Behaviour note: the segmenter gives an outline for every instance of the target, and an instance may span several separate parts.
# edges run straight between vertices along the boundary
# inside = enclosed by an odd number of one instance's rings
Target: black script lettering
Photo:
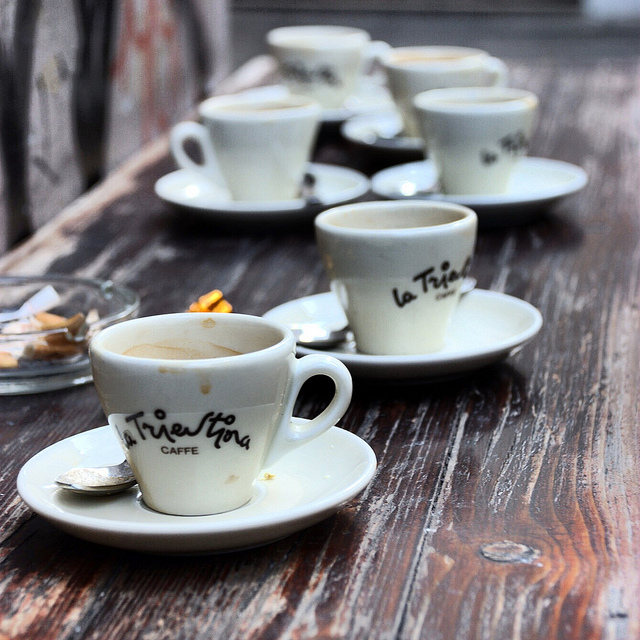
[[[408,291],[406,291],[400,296],[397,288],[394,288],[392,294],[393,292],[393,297],[396,304],[399,308],[403,308],[407,304],[417,298],[417,296]]]
[[[240,437],[239,431],[222,428],[216,431],[207,433],[208,437],[214,438],[214,446],[217,450],[221,448],[221,442],[228,442],[232,440],[241,447],[248,450],[250,447],[250,437],[248,436]]]
[[[331,86],[336,87],[343,85],[340,77],[335,68],[330,65],[323,65],[313,68],[306,67],[303,61],[297,60],[282,64],[280,70],[283,77],[287,79],[305,84],[313,83],[315,81]]]
[[[285,63],[281,66],[281,74],[285,78],[303,83],[310,83],[312,80],[312,74],[300,61],[293,61],[295,62]]]
[[[133,421],[140,436],[142,440],[146,439],[144,434],[139,425],[137,419],[144,416],[144,412],[140,412],[130,415],[125,418],[126,422],[130,422]]]
[[[481,163],[487,166],[491,165],[498,161],[499,156],[496,152],[487,150],[482,150],[480,153]]]
[[[437,289],[443,287],[448,289],[448,284],[451,279],[451,273],[446,273],[450,267],[450,262],[446,261],[441,264],[441,271],[446,272],[438,276],[431,275],[436,270],[432,267],[414,276],[413,281],[422,283],[422,289],[424,293],[428,293],[430,285]],[[456,279],[458,277],[456,273]]]
[[[221,412],[208,412],[200,419],[196,428],[176,422],[169,427],[165,423],[151,424],[143,419],[145,414],[141,411],[130,415],[125,418],[127,422],[133,422],[142,440],[146,440],[148,435],[157,440],[164,439],[174,445],[179,438],[198,436],[206,427],[205,437],[213,439],[215,448],[221,448],[222,444],[231,442],[243,448],[248,450],[250,446],[250,436],[241,436],[237,430],[225,428],[235,423],[237,417],[233,414],[226,415]],[[197,447],[179,447],[175,448],[163,447],[163,453],[184,453],[188,451],[192,453],[197,453]],[[154,417],[160,421],[166,419],[168,413],[160,408],[153,412]],[[138,443],[127,430],[124,437],[126,445]],[[217,428],[220,423],[225,426]]]
[[[440,274],[435,274],[436,268],[432,266],[417,274],[411,280],[420,284],[422,293],[428,293],[433,289],[443,289],[447,291],[436,296],[436,300],[440,300],[455,294],[456,290],[449,290],[449,285],[463,279],[468,273],[470,269],[471,258],[469,255],[464,263],[460,272],[452,268],[448,260],[443,261],[440,266]],[[401,294],[396,287],[392,291],[394,303],[401,309],[407,304],[419,297],[408,290]]]
[[[499,141],[500,146],[505,153],[512,155],[519,155],[529,146],[529,142],[524,131],[520,130],[503,137]]]
[[[415,282],[422,281],[422,291],[427,294],[428,290],[428,276],[434,271],[434,267],[430,267],[424,271],[414,276],[412,280]]]
[[[327,65],[319,67],[317,71],[317,76],[321,81],[330,86],[339,86],[342,84],[338,75],[333,67]]]
[[[464,263],[459,277],[461,279],[465,278],[468,274],[470,270],[471,262],[471,256],[470,256],[466,258],[465,263]]]
[[[204,417],[209,421],[209,426],[207,432],[207,437],[213,437],[214,430],[218,422],[222,422],[226,425],[229,426],[235,422],[235,417],[232,413],[225,417],[221,412],[216,415],[211,412]]]
[[[123,432],[122,437],[123,440],[126,448],[128,449],[137,444],[137,442],[132,436],[130,431],[127,430]]]

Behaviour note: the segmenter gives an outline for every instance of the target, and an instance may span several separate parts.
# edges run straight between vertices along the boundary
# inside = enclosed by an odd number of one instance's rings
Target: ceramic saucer
[[[451,321],[444,347],[435,353],[411,356],[377,356],[358,353],[353,342],[325,351],[298,346],[297,350],[300,355],[323,352],[342,360],[354,376],[366,378],[390,379],[436,379],[459,374],[499,361],[514,353],[537,334],[543,324],[540,312],[530,304],[517,298],[498,292],[475,289],[462,297]],[[346,318],[334,294],[327,292],[291,301],[274,308],[263,316],[286,325],[293,325],[306,322],[321,322],[332,328],[345,327]]]
[[[524,157],[519,162],[515,169],[507,192],[503,194],[471,195],[445,195],[437,192],[437,177],[435,167],[431,161],[427,160],[399,165],[380,171],[372,177],[372,190],[377,196],[389,199],[434,199],[462,204],[474,209],[482,222],[494,224],[520,224],[528,222],[541,212],[545,207],[562,198],[579,191],[587,184],[587,174],[583,169],[569,163],[551,159]]]
[[[421,138],[406,136],[402,135],[402,119],[397,111],[386,111],[359,115],[351,118],[342,125],[341,132],[344,137],[351,142],[360,146],[389,154],[406,155],[420,155],[424,157],[424,144]]]
[[[241,508],[222,514],[192,517],[172,516],[153,511],[142,502],[136,486],[118,495],[97,497],[79,495],[57,488],[53,479],[61,472],[75,466],[90,466],[116,463],[122,460],[122,451],[110,427],[106,426],[75,435],[46,448],[28,461],[18,475],[18,489],[22,498],[31,509],[65,532],[85,540],[114,547],[162,554],[214,553],[258,546],[278,540],[327,518],[360,493],[370,482],[376,470],[376,457],[370,446],[356,435],[336,427],[282,458],[268,470],[270,475],[256,481],[252,500]]]
[[[324,123],[329,124],[338,124],[356,115],[376,111],[388,110],[393,108],[393,102],[389,92],[382,79],[375,76],[363,76],[356,87],[353,94],[347,98],[341,107],[334,109],[324,109],[321,118]]]
[[[309,173],[316,180],[312,197],[307,199],[301,198],[287,201],[255,202],[232,201],[226,191],[195,172],[187,170],[178,170],[162,177],[155,184],[156,194],[164,201],[204,215],[218,221],[238,223],[267,222],[292,222],[300,220],[310,220],[322,210],[328,207],[353,201],[367,193],[370,187],[369,179],[360,172],[344,167],[315,163],[309,165]]]

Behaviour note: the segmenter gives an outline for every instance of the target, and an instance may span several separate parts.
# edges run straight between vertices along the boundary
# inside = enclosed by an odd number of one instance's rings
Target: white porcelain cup
[[[318,248],[332,288],[345,312],[350,326],[354,333],[358,352],[376,355],[413,355],[430,353],[442,348],[450,320],[460,296],[460,286],[469,269],[475,244],[478,217],[472,210],[460,205],[431,201],[384,201],[341,206],[325,211],[316,217],[315,224]]]
[[[346,99],[354,92],[359,77],[364,67],[389,47],[386,43],[372,42],[369,34],[362,29],[343,26],[307,25],[282,27],[271,30],[267,35],[267,43],[278,64],[283,81],[293,93],[309,96],[318,102],[326,109],[333,109],[341,107]]]
[[[467,86],[503,86],[507,84],[508,76],[508,66],[501,60],[491,56],[485,51],[473,48],[452,46],[415,46],[391,48],[381,60],[386,73],[388,86],[403,120],[405,135],[419,137],[419,132],[413,110],[413,100],[417,94],[430,89]]]
[[[534,94],[525,90],[500,87],[476,87],[433,90],[419,94],[414,101],[420,131],[438,173],[442,192],[449,194],[499,194],[508,191],[509,180],[519,158],[527,153],[533,129],[538,100]]]
[[[179,167],[200,173],[222,188],[228,190],[231,199],[239,201],[284,201],[300,197],[301,184],[315,143],[321,112],[320,106],[309,98],[290,94],[286,89],[274,90],[209,98],[199,105],[199,113],[203,123],[181,122],[172,129],[170,140],[171,151]],[[203,163],[195,162],[185,150],[185,144],[190,139],[200,146]]]
[[[296,359],[294,336],[286,327],[262,318],[232,313],[182,313],[140,318],[111,326],[95,336],[89,347],[95,385],[108,421],[117,434],[140,487],[144,502],[152,509],[173,515],[205,515],[236,509],[251,500],[254,482],[266,465],[328,430],[341,418],[349,405],[352,389],[351,376],[342,362],[320,353]],[[307,422],[291,416],[303,382],[316,375],[328,376],[335,383],[335,393],[329,405],[316,417]]]

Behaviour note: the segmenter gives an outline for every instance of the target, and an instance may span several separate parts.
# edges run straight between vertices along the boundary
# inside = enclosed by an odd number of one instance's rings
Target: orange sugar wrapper
[[[229,313],[233,310],[232,306],[224,297],[223,293],[216,289],[199,297],[197,301],[192,303],[189,307],[188,312],[212,312]]]

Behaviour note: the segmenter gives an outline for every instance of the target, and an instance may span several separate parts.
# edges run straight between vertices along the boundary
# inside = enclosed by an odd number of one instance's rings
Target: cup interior
[[[425,47],[402,47],[391,49],[384,59],[385,65],[392,68],[419,68],[458,65],[477,61],[489,55],[484,50],[465,47],[423,46]]]
[[[245,119],[269,121],[275,118],[286,118],[306,117],[319,114],[320,108],[315,101],[308,97],[294,94],[289,94],[273,98],[246,98],[234,96],[223,96],[210,98],[201,103],[199,110],[202,117],[206,119],[226,120]]]
[[[115,325],[97,335],[89,346],[92,351],[99,350],[127,360],[166,360],[175,364],[245,355],[275,347],[286,341],[287,336],[283,327],[259,318],[237,314],[184,313],[140,318]]]
[[[427,111],[444,113],[449,112],[455,113],[510,112],[534,109],[538,103],[538,99],[533,93],[524,90],[501,87],[457,87],[459,88],[435,89],[418,94],[414,99],[414,104],[417,109]]]
[[[362,203],[358,205],[339,207],[327,211],[319,215],[316,221],[317,226],[350,232],[367,232],[378,233],[391,231],[396,232],[405,230],[410,232],[421,229],[433,229],[439,227],[444,227],[461,222],[475,215],[472,211],[462,206],[445,203],[430,203],[426,204],[412,203]]]

